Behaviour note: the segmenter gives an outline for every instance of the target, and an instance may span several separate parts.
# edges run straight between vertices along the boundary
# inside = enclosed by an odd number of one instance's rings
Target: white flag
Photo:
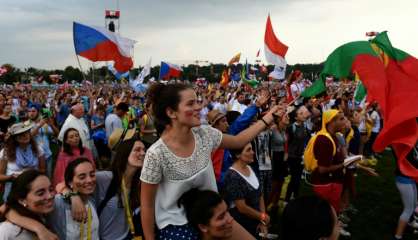
[[[143,80],[144,82],[145,77],[149,75],[151,71],[151,61],[152,59],[150,58],[148,63],[147,63],[139,74],[136,79],[139,83],[143,83]]]
[[[286,66],[283,67],[279,66],[276,65],[274,69],[269,75],[269,77],[273,79],[277,79],[280,80],[285,78],[285,76]]]

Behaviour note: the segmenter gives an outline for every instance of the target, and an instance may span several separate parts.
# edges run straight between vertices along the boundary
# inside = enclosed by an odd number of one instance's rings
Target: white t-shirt
[[[155,202],[155,218],[158,228],[162,229],[168,225],[185,225],[187,222],[183,206],[179,208],[177,204],[178,200],[184,193],[193,188],[198,188],[204,190],[210,190],[217,191],[217,187],[213,168],[211,160],[211,152],[219,147],[222,140],[222,134],[219,130],[207,125],[203,125],[191,129],[195,140],[195,149],[190,157],[184,158],[176,156],[165,144],[161,138],[150,147],[146,154],[140,178],[143,182],[151,184],[158,184]]]
[[[8,221],[7,221],[0,223],[0,240],[28,240],[37,239],[35,234],[12,223]]]
[[[217,110],[222,113],[225,114],[227,113],[227,105],[226,103],[222,104],[222,103],[217,102],[215,103],[214,104],[213,109],[216,110]]]
[[[380,128],[380,116],[377,111],[372,111],[372,114],[371,112],[370,117],[374,123],[373,127],[372,128],[372,132],[377,133],[379,132]]]
[[[237,111],[241,113],[242,115],[245,110],[246,110],[247,106],[244,104],[239,103],[239,101],[235,99],[235,100],[232,101],[231,106],[231,111]]]

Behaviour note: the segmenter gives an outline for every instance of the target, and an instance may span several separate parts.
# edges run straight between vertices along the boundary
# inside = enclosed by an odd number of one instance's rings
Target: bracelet
[[[259,119],[267,126],[265,127],[269,127],[269,125],[264,119],[264,118]]]
[[[266,224],[267,214],[264,212],[262,212],[260,216],[260,222],[264,225],[268,225]]]
[[[64,199],[66,200],[70,200],[72,198],[70,197],[77,196],[80,194],[77,192],[69,191],[67,192],[63,194],[62,194]]]

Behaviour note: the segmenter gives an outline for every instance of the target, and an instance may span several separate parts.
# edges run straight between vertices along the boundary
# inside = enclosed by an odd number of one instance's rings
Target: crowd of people
[[[243,85],[225,87],[218,84],[198,85],[177,81],[151,84],[146,92],[136,92],[122,84],[56,88],[33,88],[20,86],[3,86],[0,91],[0,181],[3,204],[1,208],[3,220],[0,224],[0,239],[109,239],[192,239],[248,239],[277,238],[277,233],[271,226],[284,205],[279,239],[338,239],[339,235],[349,237],[349,214],[357,211],[351,200],[356,197],[355,182],[356,171],[363,171],[372,176],[379,176],[373,168],[380,156],[372,150],[373,143],[382,126],[382,118],[377,103],[364,104],[354,101],[355,83],[342,81],[331,83],[327,92],[311,98],[301,98],[301,94],[310,84],[297,69],[284,81],[263,82],[256,89]],[[413,217],[418,218],[416,182],[396,169],[396,185],[400,192],[404,207],[393,239],[401,239],[408,224],[418,228],[418,222]],[[316,196],[299,197],[302,181],[310,185]],[[361,160],[348,164],[344,160],[353,155],[365,155]],[[307,157],[314,159],[316,165],[309,172],[306,168]],[[408,157],[417,158],[416,149]]]

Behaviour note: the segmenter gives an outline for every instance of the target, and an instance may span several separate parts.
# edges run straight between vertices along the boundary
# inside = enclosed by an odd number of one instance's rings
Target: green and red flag
[[[383,128],[377,137],[373,147],[375,151],[382,151],[386,147],[391,145],[395,151],[400,169],[406,175],[418,179],[418,170],[414,165],[406,159],[406,155],[412,150],[416,143],[418,138],[418,126],[417,122],[418,114],[418,60],[414,57],[400,50],[393,47],[387,35],[387,32],[382,32],[370,41],[360,41],[347,43],[339,47],[330,54],[326,61],[322,72],[320,81],[325,82],[325,77],[331,75],[340,79],[345,78],[354,73],[358,75],[367,91],[368,99],[379,103],[384,121]]]

